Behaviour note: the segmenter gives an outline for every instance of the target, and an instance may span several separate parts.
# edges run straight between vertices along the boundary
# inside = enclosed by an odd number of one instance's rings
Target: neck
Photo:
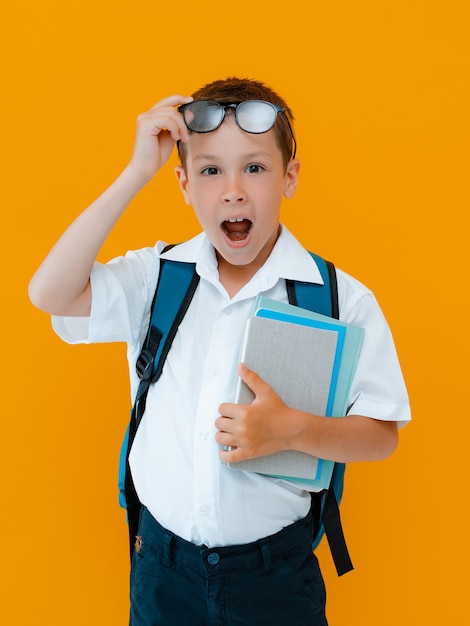
[[[231,299],[248,283],[258,270],[259,268],[251,265],[247,266],[235,266],[228,263],[223,259],[219,258],[218,268],[219,274],[219,279]]]

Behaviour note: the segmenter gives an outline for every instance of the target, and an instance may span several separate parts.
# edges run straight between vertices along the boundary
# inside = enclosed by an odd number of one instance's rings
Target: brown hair
[[[282,154],[285,169],[293,155],[293,138],[291,130],[294,119],[291,109],[280,95],[264,84],[253,79],[232,77],[222,80],[217,80],[202,87],[192,94],[193,100],[211,100],[224,104],[242,102],[248,100],[264,100],[283,107],[287,118],[283,114],[279,114],[274,125],[275,137]],[[186,147],[183,142],[178,142],[178,149],[182,166],[185,167]]]

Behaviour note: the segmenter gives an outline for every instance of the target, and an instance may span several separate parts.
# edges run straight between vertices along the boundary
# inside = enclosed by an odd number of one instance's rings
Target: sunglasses
[[[238,103],[225,104],[208,100],[198,100],[179,106],[178,110],[183,116],[184,121],[188,129],[197,133],[207,133],[212,132],[219,128],[223,121],[227,110],[233,110],[236,122],[243,131],[253,134],[262,134],[267,132],[273,127],[279,113],[283,114],[287,122],[293,141],[293,154],[291,158],[295,158],[296,150],[296,141],[290,124],[284,108],[278,105],[263,100],[249,100]]]

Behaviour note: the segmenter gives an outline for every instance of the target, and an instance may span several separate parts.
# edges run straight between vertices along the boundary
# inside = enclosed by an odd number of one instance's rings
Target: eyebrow
[[[206,154],[199,154],[201,155],[196,155],[193,159],[194,161],[201,160],[207,160],[211,161],[212,160],[216,160],[218,157],[216,155]]]
[[[261,158],[272,157],[271,153],[267,151],[258,151],[254,152],[242,155],[243,160],[255,160]],[[194,156],[193,161],[197,161],[201,160],[208,161],[216,161],[224,156],[216,155],[208,153],[205,153]]]

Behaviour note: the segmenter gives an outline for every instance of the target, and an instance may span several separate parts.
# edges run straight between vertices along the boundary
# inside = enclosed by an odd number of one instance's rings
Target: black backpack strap
[[[131,414],[127,452],[125,480],[125,495],[128,519],[131,557],[133,552],[135,538],[137,534],[141,507],[132,478],[129,465],[129,454],[138,428],[145,410],[147,396],[150,385],[158,380],[161,375],[165,361],[179,326],[190,304],[199,283],[199,276],[196,272],[194,264],[161,259],[160,273],[151,309],[149,326],[142,350],[136,363],[136,367],[140,382]]]
[[[353,566],[346,543],[342,526],[338,502],[333,489],[330,488],[326,491],[322,519],[330,551],[339,577],[350,571],[353,570]]]
[[[339,320],[339,302],[338,295],[337,276],[335,267],[332,262],[328,261],[324,261],[326,262],[329,279],[331,302],[331,317]]]

